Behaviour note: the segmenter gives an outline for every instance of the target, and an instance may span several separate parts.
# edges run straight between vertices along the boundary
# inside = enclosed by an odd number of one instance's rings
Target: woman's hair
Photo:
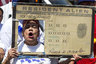
[[[39,29],[40,25],[38,20],[23,20],[23,29],[22,33],[25,31],[26,27],[26,25],[30,23],[30,21],[32,21],[36,22],[36,23],[38,26],[38,32],[40,32]]]
[[[27,24],[31,22],[29,21],[35,21],[37,25],[38,23],[38,26],[40,26],[40,25],[38,20],[23,20],[23,29],[26,25]],[[38,27],[38,28],[39,28],[39,27]]]

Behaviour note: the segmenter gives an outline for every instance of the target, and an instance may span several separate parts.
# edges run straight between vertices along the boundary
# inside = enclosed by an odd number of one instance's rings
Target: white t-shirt
[[[16,58],[12,59],[11,64],[51,64],[51,62],[49,58],[32,58],[34,57],[28,58],[26,55],[25,58],[19,59],[21,58]],[[42,52],[43,54],[44,50],[44,45],[43,44],[39,42],[37,45],[33,46],[29,46],[25,44],[23,43],[25,42],[21,42],[18,46],[18,51],[21,52]]]
[[[29,46],[25,44],[23,43],[25,42],[21,42],[20,44],[19,42],[18,48],[18,52],[44,52],[44,45],[39,42],[37,45],[33,46]]]
[[[50,59],[46,58],[29,58],[21,59],[15,58],[14,61],[17,61],[11,64],[51,64],[51,63]]]

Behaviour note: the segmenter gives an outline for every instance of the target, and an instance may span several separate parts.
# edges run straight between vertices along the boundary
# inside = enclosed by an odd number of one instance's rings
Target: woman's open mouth
[[[29,38],[33,38],[33,33],[30,32],[29,34]]]

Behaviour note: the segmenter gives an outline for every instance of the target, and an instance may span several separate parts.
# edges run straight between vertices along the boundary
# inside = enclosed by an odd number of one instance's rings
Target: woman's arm
[[[3,64],[10,64],[10,60],[8,56],[6,58],[2,63]]]
[[[14,58],[18,56],[18,54],[15,48],[10,48],[12,49],[8,50],[8,54],[6,58],[2,63],[3,64],[10,64],[10,60],[13,58]]]
[[[74,64],[75,62],[76,61],[77,61],[83,57],[78,56],[80,55],[75,54],[74,56],[73,54],[73,58],[68,58],[67,60],[57,63],[60,64]]]

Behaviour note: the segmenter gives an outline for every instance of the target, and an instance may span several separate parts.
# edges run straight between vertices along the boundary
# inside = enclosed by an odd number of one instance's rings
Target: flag
[[[13,0],[0,0],[0,6],[2,6],[6,4],[7,4]]]

